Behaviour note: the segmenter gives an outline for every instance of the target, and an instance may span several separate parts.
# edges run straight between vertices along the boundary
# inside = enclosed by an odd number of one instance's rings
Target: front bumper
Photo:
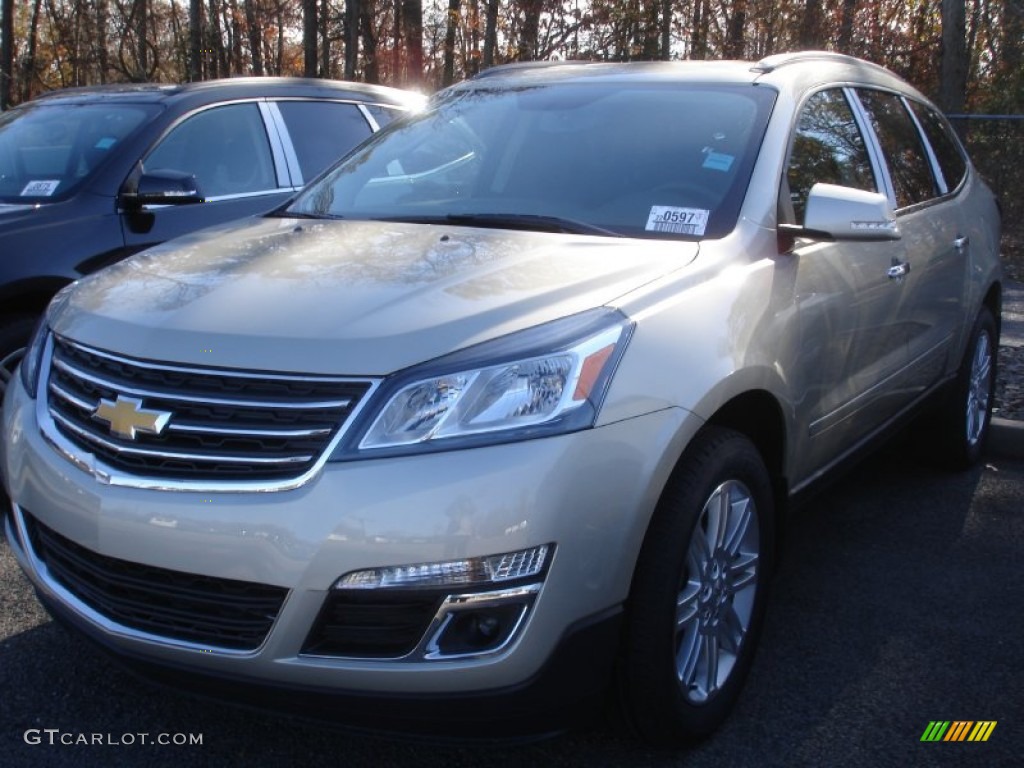
[[[57,454],[39,434],[33,401],[15,384],[4,407],[2,468],[13,503],[6,530],[13,552],[50,611],[84,631],[118,656],[150,668],[183,671],[224,690],[224,681],[353,698],[353,716],[374,711],[365,698],[383,701],[381,715],[394,709],[394,701],[462,700],[466,715],[481,710],[472,701],[511,698],[514,691],[534,690],[555,669],[564,690],[563,676],[581,665],[566,660],[584,654],[573,639],[595,632],[606,639],[617,635],[611,627],[628,593],[635,561],[652,510],[671,466],[672,446],[696,429],[681,411],[666,410],[571,435],[463,451],[329,465],[301,489],[271,493],[196,493],[104,486]],[[345,573],[387,566],[435,562],[522,550],[551,543],[555,553],[532,606],[513,640],[497,652],[476,657],[443,659],[334,657],[304,653],[305,643],[333,585]],[[252,650],[208,648],[128,628],[72,595],[37,556],[27,532],[25,514],[93,555],[175,572],[277,587],[287,594],[264,640]],[[586,691],[603,678],[588,663],[575,691]],[[599,666],[610,666],[610,650]]]

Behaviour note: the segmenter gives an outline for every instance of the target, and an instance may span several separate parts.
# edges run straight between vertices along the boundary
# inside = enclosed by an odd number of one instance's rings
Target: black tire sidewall
[[[997,372],[998,340],[994,317],[987,307],[983,307],[978,314],[970,334],[953,388],[945,403],[942,417],[943,441],[943,461],[954,468],[964,469],[972,466],[980,460],[989,433]],[[987,332],[992,367],[989,388],[989,406],[985,414],[981,437],[973,445],[967,440],[967,405],[971,384],[972,365],[979,338],[983,332]]]
[[[732,708],[752,663],[763,619],[773,561],[774,535],[773,489],[765,465],[753,444],[737,431],[708,427],[691,443],[670,480],[654,514],[639,557],[630,597],[624,659],[620,676],[621,699],[634,730],[655,743],[677,743],[706,736],[722,722]],[[739,480],[747,486],[757,506],[760,543],[757,589],[749,627],[733,670],[722,688],[702,704],[691,703],[678,683],[675,670],[675,602],[685,567],[690,541],[704,504],[718,486],[729,480]]]

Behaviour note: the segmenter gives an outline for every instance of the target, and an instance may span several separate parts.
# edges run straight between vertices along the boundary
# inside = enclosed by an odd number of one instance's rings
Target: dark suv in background
[[[246,78],[176,85],[140,84],[91,87],[54,92],[0,114],[0,397],[5,389],[32,329],[50,299],[62,286],[145,248],[204,227],[269,210],[400,113],[418,105],[420,96],[394,89],[352,83],[288,78]]]

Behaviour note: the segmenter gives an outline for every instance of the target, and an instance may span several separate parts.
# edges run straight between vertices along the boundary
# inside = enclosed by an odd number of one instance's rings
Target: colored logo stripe
[[[945,741],[949,742],[978,741],[988,741],[998,721],[930,721],[921,737],[921,742],[932,742]]]
[[[940,741],[950,725],[950,721],[931,721],[922,736],[920,741]]]
[[[998,721],[979,721],[968,738],[969,741],[987,741]]]

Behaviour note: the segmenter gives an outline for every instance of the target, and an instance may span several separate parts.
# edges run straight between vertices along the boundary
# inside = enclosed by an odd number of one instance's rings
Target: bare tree
[[[0,35],[1,39],[0,44],[0,110],[6,109],[13,104],[14,82],[14,47],[13,32],[14,0],[2,0],[0,7]]]
[[[442,87],[450,85],[454,82],[454,67],[456,35],[460,20],[460,0],[449,0],[445,40],[444,44],[443,59]]]
[[[303,22],[303,43],[304,77],[316,77],[318,60],[317,49],[318,25],[318,5],[317,0],[302,0]]]

